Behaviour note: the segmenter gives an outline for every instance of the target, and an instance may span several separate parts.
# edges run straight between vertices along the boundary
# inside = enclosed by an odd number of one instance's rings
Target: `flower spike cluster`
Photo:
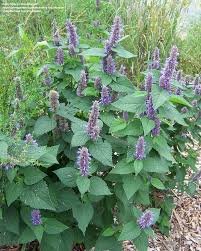
[[[98,101],[94,101],[93,103],[89,117],[89,119],[87,125],[86,130],[91,139],[95,140],[99,137],[100,131],[100,129],[98,125],[99,112],[100,106],[99,108],[99,103]]]
[[[116,69],[115,62],[112,56],[113,55],[108,55],[107,57],[103,58],[103,71],[109,75],[111,75],[115,73]]]
[[[107,105],[111,103],[112,102],[112,98],[110,93],[110,89],[106,86],[104,86],[102,87],[101,96],[101,104],[103,105]]]
[[[56,112],[59,106],[59,95],[57,91],[53,90],[51,90],[49,94],[50,109],[52,112]]]
[[[149,72],[146,77],[145,84],[145,88],[149,95],[150,91],[151,93],[153,80],[153,75]]]
[[[159,69],[160,67],[160,51],[158,47],[156,47],[153,53],[153,56],[152,69]]]
[[[34,226],[41,225],[42,224],[41,213],[40,215],[40,210],[34,209],[33,211],[32,209],[31,215],[31,219],[32,223]]]
[[[49,69],[47,65],[46,64],[43,68],[43,73],[45,77],[44,78],[44,84],[47,84],[45,85],[50,86],[52,82],[52,80],[50,76],[49,75]]]
[[[87,86],[87,75],[85,71],[86,70],[82,70],[80,74],[80,81],[78,85],[76,93],[77,93],[77,96],[83,96],[82,91],[83,93],[83,91]]]
[[[81,176],[88,176],[89,174],[89,166],[91,158],[88,150],[86,147],[83,147],[79,149],[77,155],[77,164],[78,164]]]
[[[152,211],[148,210],[146,211],[142,214],[142,215],[137,221],[137,222],[141,229],[144,229],[150,227],[152,224],[153,226],[154,220],[154,213]]]
[[[160,119],[156,117],[154,120],[155,126],[152,130],[151,132],[153,137],[154,135],[154,137],[159,135],[160,133],[160,123],[161,125]]]
[[[60,65],[63,65],[64,63],[64,52],[62,48],[60,46],[57,50],[56,57],[56,63]]]
[[[135,154],[134,154],[136,159],[139,160],[141,160],[145,158],[145,143],[144,138],[142,135],[140,138],[139,136],[138,142],[137,142],[135,150]]]
[[[75,53],[75,49],[79,46],[79,38],[77,34],[77,29],[75,25],[74,26],[70,20],[67,20],[66,24],[66,28],[68,36],[69,51],[70,55],[74,55],[72,54]]]
[[[176,68],[177,63],[178,51],[177,47],[175,46],[173,46],[170,53],[170,57],[166,59],[165,67],[164,68],[161,73],[163,74],[161,76],[159,82],[160,87],[170,92],[171,90],[171,81]]]
[[[155,117],[155,111],[153,107],[152,97],[150,94],[147,98],[146,103],[146,113],[148,118],[150,119],[154,119]]]

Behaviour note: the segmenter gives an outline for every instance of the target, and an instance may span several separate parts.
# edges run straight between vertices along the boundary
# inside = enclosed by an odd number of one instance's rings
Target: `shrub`
[[[68,38],[58,38],[56,25],[53,42],[45,41],[36,45],[45,47],[49,61],[41,67],[38,74],[45,85],[47,106],[43,115],[35,120],[27,121],[24,139],[19,139],[14,132],[12,136],[0,134],[1,182],[1,244],[26,243],[36,239],[40,242],[41,250],[71,250],[74,244],[82,242],[87,250],[95,246],[95,251],[112,250],[122,250],[121,241],[132,239],[138,250],[147,250],[149,236],[153,236],[152,226],[156,223],[164,234],[168,232],[170,215],[173,207],[172,192],[174,188],[191,193],[195,190],[195,182],[184,182],[189,166],[194,172],[197,154],[192,146],[194,142],[193,138],[200,141],[200,88],[199,79],[186,85],[183,80],[175,75],[177,65],[178,49],[174,46],[163,68],[159,68],[161,64],[157,49],[154,55],[154,61],[149,64],[148,69],[144,74],[145,80],[140,90],[133,85],[127,77],[123,66],[118,70],[115,64],[117,57],[130,58],[134,56],[120,45],[123,29],[120,18],[116,17],[108,39],[104,44],[92,49],[86,44],[81,43],[74,24],[68,19],[67,26]]]

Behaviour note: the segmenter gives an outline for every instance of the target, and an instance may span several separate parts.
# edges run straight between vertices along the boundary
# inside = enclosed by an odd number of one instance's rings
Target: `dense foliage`
[[[139,251],[147,250],[149,236],[153,236],[152,225],[157,224],[163,233],[168,233],[171,210],[174,206],[172,200],[172,189],[176,188],[191,193],[195,190],[195,183],[185,181],[185,176],[190,167],[194,172],[197,154],[193,147],[194,139],[200,142],[200,102],[201,88],[198,76],[193,83],[183,79],[180,72],[176,72],[178,53],[177,47],[173,46],[164,66],[160,60],[159,49],[154,50],[153,60],[148,63],[148,70],[143,73],[145,78],[139,90],[126,76],[126,68],[122,65],[117,71],[116,58],[133,58],[133,54],[125,50],[120,44],[124,40],[121,19],[116,17],[107,40],[100,44],[100,48],[91,48],[86,44],[82,44],[75,27],[69,19],[66,24],[67,37],[61,37],[55,22],[53,29],[53,41],[44,41],[37,44],[43,48],[47,54],[48,61],[38,72],[38,78],[43,82],[46,101],[45,112],[38,118],[26,121],[22,138],[17,137],[18,128],[9,135],[0,134],[1,181],[1,203],[0,244],[19,243],[23,244],[37,239],[40,243],[41,251],[58,250],[62,251],[71,250],[75,243],[83,243],[87,251],[94,246],[96,251],[111,250],[122,250],[121,241],[132,240]],[[20,84],[15,105],[14,116],[23,100],[20,96]]]

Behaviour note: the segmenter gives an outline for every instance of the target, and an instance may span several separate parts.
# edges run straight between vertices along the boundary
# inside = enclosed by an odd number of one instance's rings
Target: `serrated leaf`
[[[136,247],[138,251],[147,251],[148,249],[148,238],[144,232],[141,232],[140,236],[134,240],[133,239],[134,244]]]
[[[126,195],[128,199],[129,200],[139,189],[142,184],[142,182],[139,176],[135,177],[133,175],[130,175],[123,177],[123,187]]]
[[[75,187],[76,185],[77,171],[75,167],[67,166],[69,167],[66,167],[58,169],[55,171],[54,172],[59,178],[63,184],[69,187]]]
[[[153,141],[154,145],[153,143],[153,148],[157,151],[158,151],[159,154],[165,158],[170,161],[175,162],[175,160],[171,153],[171,149],[167,143],[167,142],[164,137],[160,136],[156,137],[155,137]]]
[[[49,234],[57,234],[62,232],[66,230],[67,228],[68,230],[68,226],[65,225],[56,219],[54,218],[45,218],[44,221],[44,231]]]
[[[115,231],[112,227],[108,227],[110,228],[105,229],[103,233],[102,232],[102,236],[109,237],[109,236],[113,236],[115,232]]]
[[[21,183],[13,183],[15,182],[11,183],[6,187],[6,195],[7,205],[10,206],[14,201],[18,199],[18,198],[21,194],[23,190],[23,185],[22,181]]]
[[[124,58],[128,59],[131,58],[135,57],[137,56],[132,53],[126,50],[120,46],[116,46],[118,47],[112,48],[112,51],[116,52],[118,56]]]
[[[103,165],[108,166],[113,166],[112,159],[112,148],[111,144],[106,141],[102,142],[104,141],[98,140],[100,141],[97,141],[92,144],[90,144],[89,149],[90,154],[97,160],[101,162]]]
[[[165,189],[165,187],[162,182],[158,179],[156,178],[152,178],[151,180],[151,184],[158,189],[163,190]]]
[[[44,209],[55,210],[55,209],[50,197],[49,192],[47,185],[44,181],[42,181],[30,186],[26,186],[23,190],[23,191],[20,197],[21,201],[25,204],[28,205],[33,208],[38,209]]]
[[[137,176],[143,168],[143,161],[139,160],[135,160],[134,163],[134,168],[136,177]]]
[[[83,131],[78,131],[74,133],[72,138],[71,145],[73,147],[81,146],[85,145],[85,143],[89,140],[89,136],[87,135],[86,131],[82,130]]]
[[[34,234],[33,230],[28,227],[26,227],[23,232],[22,232],[18,241],[19,243],[23,244],[27,244],[27,243],[35,240],[36,238],[35,234]]]
[[[122,244],[120,242],[119,243],[115,237],[108,237],[100,236],[96,242],[95,249],[95,251],[122,251]]]
[[[104,48],[90,48],[92,49],[88,49],[82,52],[81,55],[86,56],[88,56],[86,57],[90,56],[105,57],[106,56]]]
[[[57,125],[55,120],[50,118],[47,116],[43,116],[39,118],[36,122],[34,128],[34,132],[36,136],[39,136],[44,134],[48,132],[53,130],[56,126]]]
[[[165,103],[169,98],[170,97],[168,92],[164,90],[158,86],[157,85],[153,85],[152,88],[152,94],[153,106],[155,110],[157,109]]]
[[[6,175],[8,179],[10,182],[11,183],[12,183],[17,173],[18,169],[19,168],[13,168],[9,170],[6,172]]]
[[[32,228],[34,233],[36,237],[39,242],[40,243],[42,239],[44,231],[44,229],[43,225],[38,225],[36,226],[35,226]]]
[[[76,183],[81,194],[82,194],[86,193],[89,189],[90,185],[90,181],[87,177],[83,176],[78,176],[76,182]]]
[[[147,172],[153,172],[160,173],[164,173],[169,171],[169,165],[170,165],[164,158],[154,157],[149,157],[144,160],[143,161],[143,170]]]
[[[78,224],[78,226],[83,233],[84,235],[86,230],[86,229],[90,222],[93,216],[94,212],[92,205],[88,202],[84,204],[80,204],[78,207],[74,207],[73,210],[73,215],[76,220],[77,220]]]
[[[119,98],[116,102],[112,103],[113,106],[121,110],[134,113],[140,114],[144,112],[146,108],[145,105],[145,100],[146,94],[145,94],[142,92],[138,92],[136,91],[135,93]]]
[[[141,232],[141,231],[138,225],[133,221],[131,221],[124,225],[121,233],[118,239],[118,241],[129,240],[133,240],[139,236]]]
[[[120,118],[118,118],[114,120],[113,121],[110,127],[110,131],[112,132],[116,132],[124,129],[127,125],[126,121]]]
[[[169,99],[170,102],[183,105],[190,107],[192,107],[192,105],[186,100],[182,97],[177,95],[171,95]]]
[[[6,142],[2,141],[0,141],[0,159],[7,159],[8,155],[8,144]]]
[[[111,87],[113,91],[125,93],[133,93],[135,90],[135,88],[131,81],[125,76],[122,76],[117,78],[117,82],[113,82],[110,84],[110,88]]]
[[[47,176],[46,174],[41,171],[37,168],[33,167],[27,167],[22,169],[21,168],[21,173],[23,173],[25,177],[24,180],[25,184],[30,185],[32,185],[38,182],[43,179],[43,178]]]
[[[3,220],[6,230],[13,233],[18,234],[19,234],[19,214],[16,208],[15,208],[11,206],[11,207],[6,208],[6,210],[4,210],[3,216]]]
[[[142,124],[144,132],[144,136],[148,135],[155,126],[155,125],[154,121],[149,119],[145,117],[141,119]]]
[[[47,147],[46,149],[46,153],[42,155],[39,159],[39,161],[43,162],[44,164],[49,165],[57,164],[59,163],[57,159],[57,155],[59,147],[59,145],[55,145],[57,146]]]
[[[105,195],[111,195],[111,193],[105,181],[103,180],[99,177],[93,176],[90,180],[90,185],[89,192],[94,195],[98,196]]]
[[[122,160],[116,164],[115,168],[113,168],[110,172],[110,174],[129,174],[134,172],[134,168],[133,163],[127,163],[126,160]]]

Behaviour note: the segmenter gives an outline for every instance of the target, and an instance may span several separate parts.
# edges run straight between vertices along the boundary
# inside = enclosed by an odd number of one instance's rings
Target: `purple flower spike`
[[[23,141],[27,144],[31,145],[38,146],[38,145],[37,141],[33,139],[33,137],[30,133],[25,135],[25,140]]]
[[[155,111],[153,107],[152,96],[151,95],[147,97],[146,104],[146,113],[148,118],[150,119],[154,119],[155,117]]]
[[[89,119],[87,125],[86,130],[91,139],[95,140],[99,137],[100,131],[100,129],[98,125],[99,112],[100,106],[99,108],[99,103],[98,101],[94,101],[93,103],[89,117]]]
[[[150,73],[148,73],[146,77],[145,83],[145,87],[147,92],[150,93],[152,89],[153,77],[154,76]]]
[[[79,149],[77,155],[77,164],[78,164],[81,176],[88,176],[89,174],[89,170],[90,158],[91,160],[90,155],[88,149],[85,147],[83,147]]]
[[[112,98],[111,97],[109,88],[105,86],[102,87],[101,96],[101,104],[103,105],[107,105],[111,103],[112,102]]]
[[[122,64],[120,67],[119,72],[120,74],[125,75],[126,75],[126,67]]]
[[[198,101],[197,100],[193,100],[192,102],[192,106],[195,107],[197,107]]]
[[[48,65],[45,65],[43,68],[43,73],[46,75],[50,74],[49,73]]]
[[[94,82],[94,86],[98,91],[101,87],[101,78],[100,77],[96,77]]]
[[[62,65],[64,64],[64,53],[63,49],[59,47],[57,50],[56,56],[56,60],[57,64]]]
[[[181,110],[181,113],[187,113],[188,112],[188,108],[187,107],[183,107]]]
[[[49,94],[50,109],[52,112],[56,112],[59,106],[59,95],[57,91],[51,90]]]
[[[163,74],[161,76],[159,82],[160,87],[170,92],[171,90],[171,82],[173,75],[174,74],[177,63],[178,50],[176,46],[173,46],[170,53],[170,57],[166,59],[165,67],[164,68],[161,73]]]
[[[54,45],[59,46],[60,44],[60,37],[59,32],[57,29],[53,35],[53,39]]]
[[[100,0],[96,0],[96,11],[98,12],[100,9]]]
[[[194,80],[194,89],[195,89],[197,85],[198,87],[200,80],[200,79],[199,75],[197,75]]]
[[[137,221],[137,222],[141,229],[144,229],[150,227],[152,224],[153,226],[154,220],[154,213],[152,211],[148,210],[146,211],[142,214],[142,215]]]
[[[11,163],[6,163],[8,164],[2,165],[2,168],[6,171],[8,171],[14,168],[15,165]]]
[[[201,93],[201,85],[199,84],[200,85],[196,85],[195,89],[194,92],[195,90],[195,95],[200,95]]]
[[[75,48],[71,43],[68,47],[69,51],[69,55],[72,56],[74,56],[76,54],[75,49]]]
[[[105,53],[108,55],[111,51],[111,49],[117,45],[121,37],[121,35],[123,31],[123,26],[121,20],[122,19],[118,16],[116,16],[113,23],[109,39],[105,42]]]
[[[77,95],[79,96],[83,96],[82,91],[83,93],[83,91],[87,86],[87,75],[85,71],[83,70],[82,69],[80,76],[80,81],[77,88]]]
[[[49,77],[49,72],[48,65],[45,65],[43,68],[43,74],[45,75],[44,80],[44,84],[47,84],[45,85],[50,86],[52,82],[52,80],[50,76]]]
[[[175,91],[175,95],[181,95],[182,94],[182,90],[179,88],[178,87]]]
[[[74,48],[78,47],[79,43],[79,38],[77,34],[77,33],[76,29],[77,30],[75,25],[72,24],[70,20],[69,19],[66,23],[66,27],[68,35],[69,45],[73,46]]]
[[[159,69],[160,67],[160,51],[158,47],[156,47],[153,53],[153,56],[152,69]]]
[[[123,119],[127,122],[129,118],[128,113],[129,112],[124,111],[122,117],[123,115]]]
[[[103,70],[109,75],[111,75],[115,73],[116,69],[115,65],[115,61],[113,59],[111,55],[110,54],[107,58],[106,56],[106,61],[107,62],[103,61]]]
[[[40,210],[34,209],[33,211],[32,209],[31,215],[31,219],[32,223],[34,226],[41,225],[42,224],[41,213],[40,215]]]
[[[154,137],[159,135],[160,133],[160,123],[161,125],[160,119],[156,117],[154,120],[155,126],[152,130],[151,133],[153,137],[154,135]]]
[[[141,138],[140,136],[136,145],[135,154],[134,154],[136,159],[139,160],[141,160],[145,158],[145,143],[144,138],[142,135]]]

